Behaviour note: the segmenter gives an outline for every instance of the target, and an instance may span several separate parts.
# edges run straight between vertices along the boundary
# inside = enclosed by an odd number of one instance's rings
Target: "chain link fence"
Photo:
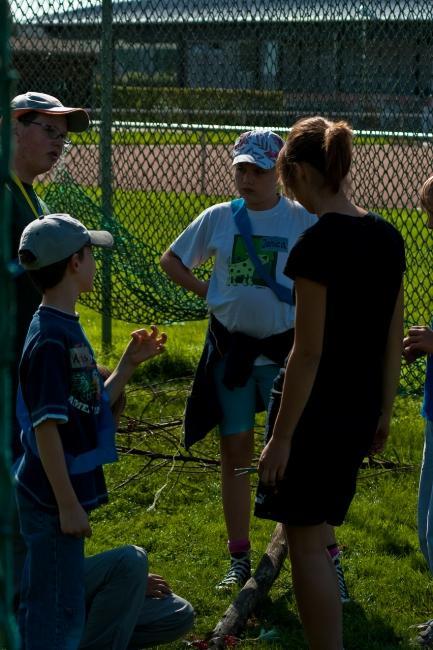
[[[110,260],[101,259],[100,285],[85,302],[111,316],[137,322],[167,322],[204,318],[203,303],[166,280],[159,270],[158,258],[178,233],[206,206],[234,195],[230,163],[230,146],[241,131],[254,126],[268,126],[284,136],[296,118],[317,113],[348,120],[356,131],[352,184],[355,200],[391,220],[405,236],[408,258],[406,324],[429,322],[432,309],[431,238],[418,202],[419,187],[433,169],[433,16],[429,0],[349,0],[295,0],[286,3],[276,0],[132,0],[92,2],[49,0],[21,0],[12,3],[13,25],[12,47],[14,64],[20,75],[18,91],[37,90],[58,96],[64,104],[88,107],[93,121],[90,131],[74,138],[74,145],[54,174],[44,179],[42,191],[52,211],[70,211],[89,225],[108,225],[117,237],[117,248]],[[422,368],[404,369],[403,384],[414,390],[422,384]]]

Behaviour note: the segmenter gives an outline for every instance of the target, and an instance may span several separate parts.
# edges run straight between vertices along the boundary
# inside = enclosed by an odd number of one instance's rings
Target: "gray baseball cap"
[[[44,114],[65,115],[67,120],[67,129],[71,132],[80,132],[84,131],[88,128],[90,120],[87,111],[82,108],[66,107],[56,98],[46,94],[29,91],[27,93],[16,96],[11,103],[11,109],[13,117],[17,118],[26,113],[33,111]]]
[[[60,261],[69,257],[86,245],[91,245],[110,249],[114,243],[112,235],[106,231],[87,230],[85,226],[79,221],[67,214],[52,214],[39,217],[26,226],[21,236],[19,247],[19,253],[25,250],[31,252],[35,258],[32,262],[20,263],[26,270],[37,270]]]

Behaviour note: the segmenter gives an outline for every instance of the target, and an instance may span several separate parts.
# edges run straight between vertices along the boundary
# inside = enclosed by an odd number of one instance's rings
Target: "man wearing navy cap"
[[[69,132],[81,132],[88,128],[90,118],[84,109],[63,106],[58,99],[42,93],[29,92],[14,98],[11,107],[13,121],[14,153],[11,177],[8,184],[12,200],[13,253],[17,252],[21,241],[36,259],[27,263],[27,269],[36,269],[59,260],[87,243],[108,246],[112,240],[108,233],[95,233],[67,215],[55,215],[35,221],[50,211],[32,187],[36,177],[49,171],[59,159],[69,142],[67,138]],[[78,647],[88,650],[139,648],[168,643],[180,637],[190,629],[194,621],[194,612],[189,602],[174,594],[164,578],[149,572],[147,555],[144,549],[130,544],[85,558],[84,567],[86,618],[85,632]],[[16,277],[17,307],[15,349],[16,367],[13,372],[14,396],[18,385],[18,367],[27,330],[42,298],[25,272]],[[16,606],[18,606],[20,581],[26,549],[15,520],[13,554],[15,578]],[[52,229],[52,236],[45,236],[36,244],[29,239],[29,232],[38,233],[52,225],[60,227]],[[23,451],[19,439],[20,429],[15,421],[14,457],[20,457]],[[11,412],[15,412],[15,399]],[[32,224],[22,236],[28,224]]]
[[[48,207],[36,193],[33,185],[38,176],[51,170],[69,144],[68,132],[81,132],[89,127],[89,116],[83,108],[66,107],[56,98],[46,94],[31,91],[15,97],[11,103],[13,154],[11,165],[11,173],[6,186],[10,192],[11,218],[11,250],[15,257],[22,232],[26,226],[40,215],[50,213]],[[15,398],[18,387],[18,366],[26,334],[33,315],[40,303],[40,295],[27,276],[21,271],[17,262],[15,285],[16,296],[15,333],[12,372],[12,399],[11,412],[15,414]],[[25,555],[25,549],[18,531],[18,524],[14,523],[14,545],[15,592],[18,593],[22,565]],[[13,420],[11,451],[13,462],[21,455],[20,430],[16,416]]]
[[[12,253],[16,253],[22,232],[27,224],[40,215],[48,213],[49,209],[34,190],[33,184],[38,176],[51,170],[69,144],[68,132],[82,132],[89,127],[89,115],[83,108],[66,107],[56,98],[46,94],[34,92],[29,92],[17,96],[12,101],[11,106],[13,145],[12,171],[7,186],[11,193]],[[40,296],[24,273],[16,277],[16,292],[17,298],[15,324],[15,346],[12,394],[16,394],[18,380],[17,375],[18,363],[28,327],[34,313],[40,302]],[[19,453],[18,426],[15,420],[12,452],[14,459]],[[15,404],[11,410],[15,413]]]

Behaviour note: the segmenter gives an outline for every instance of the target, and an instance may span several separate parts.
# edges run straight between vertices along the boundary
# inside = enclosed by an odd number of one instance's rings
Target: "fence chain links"
[[[418,189],[433,168],[433,17],[429,0],[316,0],[294,0],[288,4],[275,0],[186,0],[118,1],[14,0],[12,7],[14,26],[12,44],[14,65],[20,74],[18,91],[39,90],[58,96],[64,104],[88,107],[93,123],[89,132],[73,137],[74,147],[64,156],[60,168],[44,180],[42,191],[51,210],[71,212],[91,226],[109,222],[118,242],[109,267],[112,282],[109,300],[105,299],[102,281],[84,301],[99,311],[108,310],[111,316],[134,322],[171,322],[205,317],[204,303],[166,280],[159,268],[159,255],[203,208],[234,195],[230,155],[231,145],[239,132],[250,127],[269,126],[284,136],[296,118],[317,113],[348,120],[357,132],[352,181],[354,199],[392,221],[402,233],[407,245],[406,324],[429,323],[432,309],[431,238],[419,206]],[[422,383],[422,362],[403,371],[403,388],[417,391]],[[101,167],[101,157],[107,150],[107,136],[111,159]],[[103,187],[103,176],[110,179],[110,187]],[[108,115],[113,127],[107,129]]]

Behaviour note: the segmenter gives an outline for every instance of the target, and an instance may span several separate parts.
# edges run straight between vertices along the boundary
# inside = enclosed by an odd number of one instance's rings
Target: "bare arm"
[[[194,293],[201,298],[206,298],[208,287],[208,282],[200,280],[192,273],[190,269],[185,266],[177,255],[169,249],[162,255],[160,262],[162,268],[173,282]]]
[[[399,384],[402,350],[404,296],[402,284],[395,304],[389,330],[385,352],[382,391],[382,412],[377,429],[371,450],[372,454],[382,451],[389,433],[390,424],[392,415],[392,408]]]
[[[262,482],[272,485],[283,477],[289,456],[292,436],[310,395],[316,376],[321,357],[326,313],[326,287],[315,282],[299,277],[296,281],[296,304],[295,339],[293,348],[288,360],[282,394],[281,403],[271,439],[263,450],[259,463],[259,472]]]
[[[79,537],[90,537],[92,533],[88,520],[87,514],[79,502],[72,486],[66,465],[63,447],[55,420],[46,420],[35,428],[37,445],[41,461],[46,474],[54,493],[59,510],[60,524],[63,533]]]
[[[384,368],[383,394],[382,401],[382,411],[391,414],[393,404],[398,387],[400,374],[403,328],[403,316],[404,302],[403,283],[400,288],[394,308],[393,315],[391,320],[385,353]]]

